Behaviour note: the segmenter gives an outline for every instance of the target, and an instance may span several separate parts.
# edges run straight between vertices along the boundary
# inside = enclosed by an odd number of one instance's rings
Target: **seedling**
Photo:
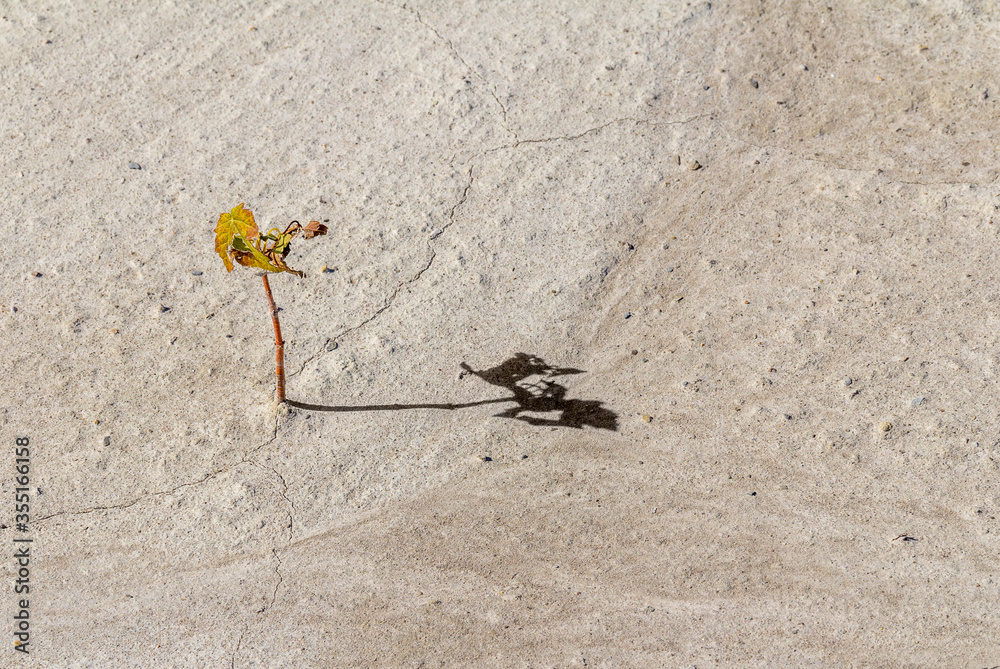
[[[222,259],[229,273],[233,270],[235,263],[264,270],[262,277],[275,334],[276,354],[276,375],[277,379],[276,398],[278,403],[285,403],[284,344],[281,334],[278,312],[269,284],[268,273],[290,272],[304,278],[304,273],[288,266],[284,261],[289,252],[291,240],[301,232],[306,240],[327,233],[327,227],[316,220],[303,227],[298,221],[292,221],[283,232],[274,227],[265,234],[260,233],[254,220],[253,213],[242,203],[230,211],[221,214],[215,230],[215,249]]]

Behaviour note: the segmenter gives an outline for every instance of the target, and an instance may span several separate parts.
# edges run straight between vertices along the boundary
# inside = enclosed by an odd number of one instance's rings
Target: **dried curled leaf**
[[[215,230],[215,249],[222,259],[228,271],[232,271],[234,262],[245,266],[258,268],[271,272],[289,272],[304,278],[304,273],[289,267],[284,260],[289,252],[291,240],[301,231],[306,239],[326,234],[328,227],[316,221],[312,221],[304,228],[297,220],[290,223],[283,233],[276,228],[272,228],[265,234],[260,233],[254,220],[253,213],[242,203],[230,211],[222,213]]]
[[[304,239],[310,239],[316,236],[327,234],[327,226],[317,221],[312,221],[303,229]]]

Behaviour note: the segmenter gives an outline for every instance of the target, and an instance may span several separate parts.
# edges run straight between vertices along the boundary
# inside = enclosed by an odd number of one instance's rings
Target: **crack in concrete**
[[[282,486],[282,496],[288,504],[290,508],[288,515],[289,517],[289,523],[288,527],[289,537],[288,541],[290,542],[293,536],[294,516],[297,511],[293,501],[287,496],[288,487],[286,482],[280,472],[275,467],[271,466],[270,469],[276,475]]]
[[[890,183],[909,185],[934,186],[950,185],[959,186],[972,186],[978,188],[984,188],[992,185],[996,183],[1000,180],[1000,172],[996,177],[990,181],[984,183],[976,182],[954,181],[937,181],[928,182],[912,181],[893,179],[886,177],[886,181]],[[880,169],[875,169],[879,176],[885,174]],[[854,170],[862,172],[867,170],[859,170]],[[842,169],[852,169],[850,168],[839,168]]]
[[[992,180],[984,183],[963,181],[933,181],[927,182],[896,179],[885,176],[885,172],[880,168],[861,168],[847,167],[831,161],[813,157],[803,156],[781,145],[758,145],[740,138],[729,136],[732,140],[761,151],[778,151],[786,153],[792,158],[800,161],[817,163],[833,169],[871,175],[883,178],[887,183],[905,185],[938,186],[973,186],[978,188],[990,186],[1000,181],[1000,173]]]
[[[235,659],[240,649],[243,639],[245,635],[248,630],[248,624],[244,623],[243,629],[239,638],[236,646],[231,657],[230,669],[234,669],[235,665]]]
[[[275,572],[278,576],[278,580],[272,593],[271,601],[259,610],[257,612],[258,615],[263,614],[271,608],[272,608],[276,600],[277,594],[281,584],[283,581],[283,577],[280,570],[282,562],[276,548],[272,548],[272,553],[277,563],[275,566]]]
[[[61,511],[37,518],[34,522],[41,522],[56,517],[66,515],[83,515],[100,511],[126,509],[153,497],[169,495],[184,488],[195,486],[215,478],[220,475],[244,464],[256,465],[251,456],[275,441],[277,437],[278,425],[278,415],[276,414],[274,427],[270,438],[252,450],[237,462],[227,467],[217,469],[197,480],[180,484],[171,489],[147,493],[131,501],[120,504],[96,506],[81,510],[73,511]]]
[[[457,209],[466,202],[468,194],[474,180],[474,167],[469,166],[468,180],[459,199],[450,210],[448,223],[429,237],[427,242],[430,250],[430,256],[424,266],[411,278],[398,284],[390,295],[384,300],[383,305],[362,322],[346,329],[325,340],[320,350],[307,358],[298,369],[288,374],[289,378],[301,374],[309,364],[322,356],[330,342],[338,342],[371,323],[392,306],[401,290],[419,280],[432,265],[436,257],[436,252],[431,243],[447,230],[454,222]],[[708,112],[684,119],[673,121],[651,121],[646,119],[627,117],[615,119],[572,135],[519,140],[511,144],[493,148],[476,154],[472,159],[508,148],[516,148],[522,145],[561,141],[572,141],[597,132],[612,125],[629,122],[654,128],[692,123],[704,118],[711,118],[717,111]]]
[[[681,125],[693,122],[708,117],[713,117],[717,112],[714,111],[675,121],[651,121],[647,119],[632,117],[624,117],[613,119],[597,126],[592,127],[572,135],[525,139],[519,139],[513,143],[492,148],[478,155],[483,155],[507,149],[516,148],[526,144],[537,144],[561,141],[573,141],[588,135],[596,133],[612,125],[630,122],[639,125],[649,126],[655,129],[661,126]]]
[[[119,510],[129,508],[142,501],[155,496],[162,496],[171,494],[181,489],[197,485],[212,479],[220,474],[244,463],[243,460],[230,467],[218,469],[195,481],[181,484],[169,490],[159,491],[148,493],[131,501],[121,504],[101,506],[96,506],[81,510],[73,511],[61,511],[38,518],[34,522],[39,522],[63,515],[83,515],[105,510]]]
[[[497,93],[497,86],[488,81],[480,72],[471,66],[456,48],[451,40],[443,35],[436,27],[424,20],[419,11],[412,8],[406,2],[400,7],[414,16],[416,20],[432,32],[445,43],[455,58],[487,87],[496,103],[500,107],[502,114],[501,126],[517,140],[517,133],[508,126],[508,109],[500,99]]]
[[[432,265],[436,257],[436,252],[432,243],[454,224],[456,211],[466,200],[474,180],[473,172],[474,168],[470,166],[468,173],[468,180],[459,199],[451,208],[448,215],[449,221],[427,239],[427,246],[430,251],[430,255],[426,263],[411,278],[398,284],[389,296],[385,298],[383,305],[362,322],[346,329],[331,337],[327,338],[320,350],[305,360],[299,369],[289,374],[289,378],[301,374],[309,364],[321,356],[331,342],[340,341],[372,322],[391,307],[402,289],[417,282]]]

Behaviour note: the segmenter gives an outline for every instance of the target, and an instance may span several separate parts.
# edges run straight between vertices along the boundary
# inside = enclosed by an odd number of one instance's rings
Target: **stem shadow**
[[[388,411],[415,409],[457,410],[490,404],[514,402],[513,406],[493,416],[514,419],[533,425],[581,429],[586,426],[612,431],[618,431],[618,415],[598,400],[566,399],[568,388],[552,380],[557,376],[580,374],[585,370],[553,367],[537,356],[518,352],[515,356],[492,368],[476,371],[462,361],[461,366],[465,371],[459,376],[473,375],[489,383],[509,390],[513,396],[502,398],[460,403],[389,404],[349,406],[332,406],[307,403],[289,400],[288,405],[304,410],[333,412]]]

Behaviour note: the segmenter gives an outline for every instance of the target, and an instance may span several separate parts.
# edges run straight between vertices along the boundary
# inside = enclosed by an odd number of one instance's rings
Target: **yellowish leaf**
[[[238,240],[236,246],[239,251],[245,253],[244,248],[249,249],[253,241],[259,234],[252,212],[242,203],[230,211],[221,214],[215,230],[216,241],[215,249],[222,259],[228,271],[232,271],[233,265],[230,259],[230,248],[234,246],[234,240]],[[276,269],[270,271],[280,271]]]
[[[304,278],[304,273],[289,267],[284,260],[288,253],[291,240],[302,230],[306,239],[327,233],[327,227],[313,220],[305,229],[295,220],[282,233],[275,227],[263,235],[258,230],[252,212],[242,203],[230,211],[221,214],[215,230],[215,249],[222,259],[228,271],[232,271],[234,262],[249,267],[253,267],[270,272],[289,272]]]

